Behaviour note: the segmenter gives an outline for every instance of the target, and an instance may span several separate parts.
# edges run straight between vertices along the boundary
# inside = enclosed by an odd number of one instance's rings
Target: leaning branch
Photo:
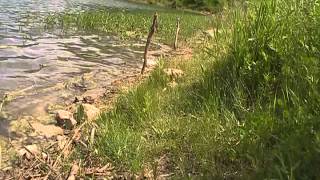
[[[151,40],[154,34],[157,30],[158,22],[158,15],[159,14],[155,13],[153,18],[153,22],[148,36],[145,48],[144,55],[144,61],[143,66],[141,72],[141,74],[144,74],[144,72],[147,66],[147,60],[148,50],[150,46]]]
[[[178,40],[180,29],[180,18],[177,18],[176,30],[175,39],[174,45],[174,49],[175,51],[178,47]]]

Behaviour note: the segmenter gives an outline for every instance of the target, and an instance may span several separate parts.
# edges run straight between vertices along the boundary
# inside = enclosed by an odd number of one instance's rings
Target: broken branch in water
[[[141,72],[141,74],[144,74],[145,69],[147,66],[147,57],[148,51],[151,41],[152,38],[154,34],[157,30],[158,24],[158,16],[157,11],[154,15],[153,20],[153,22],[148,36],[145,48],[144,55],[144,61],[143,66]]]

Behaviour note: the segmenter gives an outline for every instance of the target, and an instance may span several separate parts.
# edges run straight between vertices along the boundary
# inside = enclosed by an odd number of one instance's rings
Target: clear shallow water
[[[107,7],[128,8],[146,8],[138,5],[116,0],[0,0],[0,99],[5,92],[21,89],[30,86],[36,87],[49,86],[83,73],[99,69],[109,72],[111,77],[119,73],[119,68],[125,66],[129,68],[137,68],[140,63],[142,46],[138,46],[130,45],[130,41],[125,43],[120,41],[115,37],[107,36],[100,36],[89,34],[83,34],[80,36],[75,33],[73,35],[65,36],[57,29],[55,33],[44,31],[41,24],[41,19],[50,13],[66,11],[76,11],[103,6]]]

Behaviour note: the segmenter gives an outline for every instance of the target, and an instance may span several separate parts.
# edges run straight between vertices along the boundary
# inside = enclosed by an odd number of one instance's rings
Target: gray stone
[[[73,114],[67,111],[63,110],[58,110],[56,113],[56,120],[58,125],[63,127],[67,129],[72,129],[76,126],[77,122],[73,117]]]

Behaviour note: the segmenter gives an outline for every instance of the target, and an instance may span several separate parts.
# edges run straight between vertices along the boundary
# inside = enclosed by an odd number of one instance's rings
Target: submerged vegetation
[[[150,4],[154,4],[163,5],[174,8],[185,8],[201,10],[210,11],[215,11],[219,10],[227,4],[235,1],[233,0],[132,0],[130,1],[137,2],[145,2]]]
[[[215,35],[208,44],[202,46],[195,54],[192,60],[161,61],[158,66],[147,80],[121,96],[118,100],[114,109],[104,113],[98,121],[100,129],[95,147],[98,154],[126,169],[137,172],[146,167],[156,170],[161,166],[164,171],[171,173],[178,177],[203,177],[255,179],[267,178],[288,179],[317,179],[320,160],[320,60],[320,6],[317,0],[302,1],[298,0],[272,0],[249,4],[248,9],[225,10],[222,15],[215,18]],[[108,23],[104,26],[103,22],[110,22],[108,13],[94,16],[89,13],[79,17],[95,17],[96,24],[85,24],[85,27],[93,27],[121,26]],[[169,67],[184,69],[185,75],[181,78],[176,79],[177,86],[170,85],[173,79],[165,75],[163,69]],[[207,27],[202,21],[195,21],[196,16],[190,16],[189,21],[199,27]],[[125,16],[115,14],[114,18],[121,23],[121,18],[133,18],[129,13]],[[127,21],[131,24],[119,29],[130,30],[132,20]],[[160,34],[166,37],[166,31],[159,30]],[[139,21],[134,23],[144,23],[147,27],[149,22]],[[160,159],[167,159],[166,163],[161,163]],[[181,28],[188,32],[194,30]]]
[[[100,10],[93,10],[76,13],[65,13],[53,14],[47,17],[45,21],[47,28],[57,27],[66,31],[75,29],[79,30],[113,34],[125,39],[131,38],[140,39],[145,37],[148,33],[152,22],[153,12],[145,10],[128,10],[106,9],[102,9]],[[209,28],[212,23],[210,18],[202,15],[181,11],[179,12],[167,10],[160,10],[160,19],[157,35],[160,42],[168,44],[172,44],[173,42],[172,38],[175,34],[175,25],[177,21],[177,18],[181,18],[181,35],[180,40],[184,43],[190,42],[190,37],[194,37],[198,33]]]

